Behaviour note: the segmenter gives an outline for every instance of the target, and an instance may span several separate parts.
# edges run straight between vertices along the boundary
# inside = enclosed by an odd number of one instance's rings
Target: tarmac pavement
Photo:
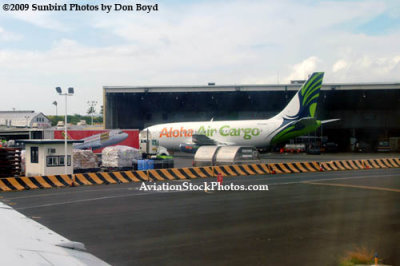
[[[224,184],[246,185],[268,185],[269,191],[206,191],[181,192],[140,191],[141,183],[125,184],[1,193],[1,200],[53,230],[72,240],[84,242],[90,252],[113,265],[207,265],[337,265],[342,256],[358,247],[365,247],[379,253],[385,264],[400,265],[400,169],[372,170],[327,172],[281,175],[255,176],[224,178]],[[189,182],[199,185],[206,181],[216,181],[212,179],[196,179]],[[169,184],[178,184],[183,182],[170,180]]]

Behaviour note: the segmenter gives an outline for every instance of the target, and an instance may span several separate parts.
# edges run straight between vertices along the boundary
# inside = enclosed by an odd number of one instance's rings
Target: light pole
[[[74,93],[74,89],[71,87],[68,88],[68,92],[64,93],[62,93],[62,91],[61,87],[56,87],[56,90],[59,95],[64,95],[65,97],[65,113],[64,132],[64,143],[65,149],[64,164],[65,174],[67,174],[67,140],[68,136],[67,131],[67,96],[72,96]],[[72,157],[71,160],[72,162]]]
[[[93,127],[93,115],[95,111],[95,106],[97,105],[97,101],[87,101],[87,103],[89,106],[89,111],[91,115],[91,124]]]

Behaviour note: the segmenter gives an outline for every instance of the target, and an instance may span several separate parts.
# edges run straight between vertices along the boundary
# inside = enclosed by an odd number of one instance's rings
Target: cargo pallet
[[[22,174],[21,173],[21,149],[17,148],[0,148],[0,177],[8,177],[18,175]]]

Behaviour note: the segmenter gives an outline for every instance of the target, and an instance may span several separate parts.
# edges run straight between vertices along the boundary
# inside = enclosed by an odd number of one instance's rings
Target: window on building
[[[31,147],[31,163],[38,163],[38,147]]]
[[[62,155],[58,156],[51,156],[51,155],[46,157],[47,167],[64,166],[64,158],[66,158]],[[71,164],[71,157],[69,154],[67,157],[67,165],[70,166]]]
[[[64,158],[66,157],[62,156],[58,156],[59,158],[59,166],[64,166],[64,160],[65,162]],[[71,166],[71,157],[69,154],[67,157],[67,165],[70,166]]]
[[[58,166],[59,164],[59,157],[57,156],[47,156],[47,167]]]
[[[65,162],[64,157],[65,156],[60,156],[59,160],[59,164],[60,166],[64,166],[64,160]]]

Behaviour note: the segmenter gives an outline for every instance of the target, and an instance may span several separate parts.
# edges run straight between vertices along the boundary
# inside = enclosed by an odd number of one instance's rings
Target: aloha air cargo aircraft
[[[247,146],[252,146],[258,148],[266,148],[272,144],[279,143],[295,137],[304,135],[314,131],[322,124],[339,120],[335,119],[320,121],[315,118],[316,108],[324,74],[323,72],[317,72],[312,74],[299,90],[286,107],[278,114],[270,119],[260,120],[215,121],[170,123],[154,125],[144,129],[141,133],[141,141],[148,141],[143,138],[159,141],[159,145],[171,150],[179,150],[187,152],[192,152],[202,145],[217,145],[224,146],[228,145]]]

